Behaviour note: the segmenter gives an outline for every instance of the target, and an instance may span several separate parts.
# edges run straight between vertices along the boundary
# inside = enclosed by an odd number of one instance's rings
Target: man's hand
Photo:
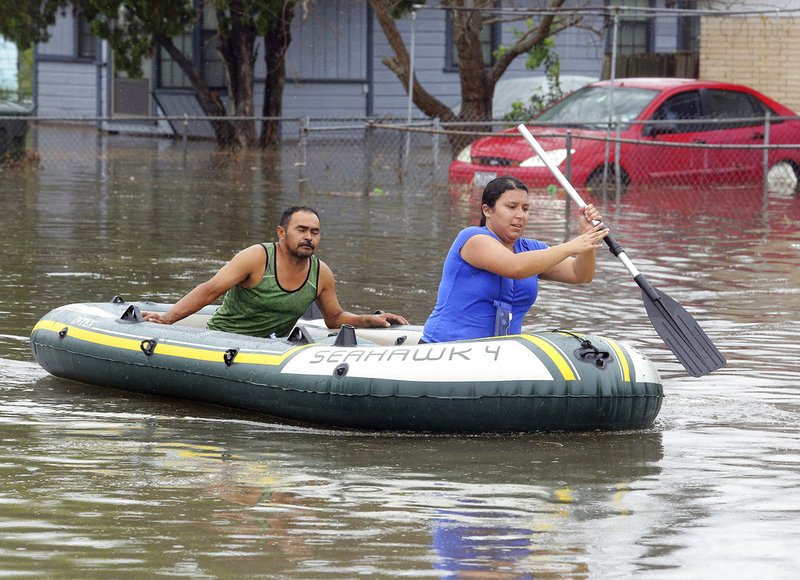
[[[397,325],[409,325],[408,321],[402,316],[386,312],[382,312],[371,315],[364,316],[364,327],[382,327],[387,328],[394,324]]]
[[[164,315],[158,313],[148,312],[142,312],[143,319],[147,322],[152,322],[160,324],[172,324],[172,321]]]

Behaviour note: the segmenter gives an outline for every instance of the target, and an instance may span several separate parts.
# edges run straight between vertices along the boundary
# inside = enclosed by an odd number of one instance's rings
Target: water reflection
[[[158,569],[191,546],[191,569],[202,574],[244,573],[267,553],[276,558],[265,570],[278,575],[299,566],[309,573],[326,573],[326,561],[343,561],[343,553],[372,554],[340,571],[345,577],[366,571],[366,560],[383,573],[404,568],[411,560],[417,570],[448,571],[461,578],[480,572],[488,574],[583,573],[598,537],[578,531],[589,521],[626,518],[633,542],[649,527],[648,519],[628,497],[660,474],[664,450],[659,431],[508,437],[392,437],[350,432],[328,432],[243,420],[240,413],[181,402],[98,390],[44,376],[36,381],[34,391],[24,398],[20,386],[2,403],[5,418],[14,426],[10,436],[19,443],[6,451],[1,460],[19,475],[31,469],[15,491],[19,499],[8,505],[8,517],[23,521],[30,532],[8,535],[9,544],[23,546],[35,536],[40,538],[39,558],[56,566],[56,554],[81,539],[99,553],[92,560],[100,567],[110,565],[109,556]],[[40,494],[47,494],[48,511],[35,521],[23,515]],[[104,540],[100,529],[113,519],[115,534]]]

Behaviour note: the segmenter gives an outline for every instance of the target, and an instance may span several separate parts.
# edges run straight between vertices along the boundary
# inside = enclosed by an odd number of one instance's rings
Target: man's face
[[[278,231],[279,239],[284,243],[287,250],[292,254],[300,258],[307,258],[314,254],[315,249],[318,245],[320,240],[320,222],[316,215],[310,212],[304,211],[298,211],[291,216],[285,228],[278,226]]]

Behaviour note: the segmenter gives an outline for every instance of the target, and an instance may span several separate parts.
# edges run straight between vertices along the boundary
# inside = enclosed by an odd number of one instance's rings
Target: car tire
[[[767,188],[769,192],[783,196],[787,196],[797,193],[800,189],[800,166],[791,161],[779,161],[769,168],[767,175]]]
[[[585,186],[590,193],[601,194],[609,194],[616,193],[616,184],[615,167],[612,165],[608,167],[606,174],[606,181],[604,185],[604,170],[603,166],[598,167],[590,174],[585,183]],[[621,172],[621,188],[620,195],[624,194],[631,183],[627,174],[623,169]]]

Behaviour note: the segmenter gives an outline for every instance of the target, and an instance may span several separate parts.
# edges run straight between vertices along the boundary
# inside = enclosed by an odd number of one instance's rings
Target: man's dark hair
[[[486,185],[482,195],[481,208],[484,204],[491,208],[494,208],[499,197],[506,191],[517,189],[529,192],[528,187],[520,180],[512,176],[501,176],[492,180]],[[480,225],[485,227],[486,223],[486,218],[482,215]]]
[[[314,208],[307,206],[293,206],[284,210],[280,218],[279,222],[279,226],[285,229],[291,218],[295,213],[302,211],[309,212],[315,215],[319,220],[320,218],[319,213]]]

